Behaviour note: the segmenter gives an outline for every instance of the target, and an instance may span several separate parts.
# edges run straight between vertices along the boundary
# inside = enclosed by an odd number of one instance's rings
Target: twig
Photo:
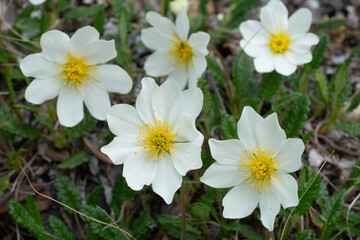
[[[108,163],[112,164],[112,162],[110,158],[106,155],[104,153],[100,152],[98,148],[93,145],[88,138],[84,137],[83,136],[83,140],[85,144],[94,155],[100,160],[106,163]]]
[[[340,151],[347,154],[352,156],[357,157],[359,156],[359,153],[340,147],[342,146],[337,145],[327,137],[323,135],[318,135],[318,137],[324,139],[328,144],[329,142],[329,145],[335,149],[335,150]]]
[[[63,239],[49,233],[45,231],[42,231],[42,235],[43,234],[57,240],[63,240]]]

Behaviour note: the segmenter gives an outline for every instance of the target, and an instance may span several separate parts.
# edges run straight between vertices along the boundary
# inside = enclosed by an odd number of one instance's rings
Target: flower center
[[[267,189],[265,188],[270,188],[270,183],[274,182],[273,178],[279,178],[275,174],[277,167],[280,165],[277,160],[273,156],[273,152],[272,154],[268,153],[266,149],[262,150],[257,147],[252,150],[245,149],[246,154],[247,152],[247,157],[241,156],[241,163],[239,169],[245,173],[242,176],[245,183],[249,185],[252,191],[253,187],[254,187],[260,191]]]
[[[172,55],[173,53],[173,57],[177,58],[182,66],[183,65],[184,65],[190,62],[192,62],[191,61],[193,57],[193,53],[192,49],[189,45],[187,41],[181,40],[180,41],[180,42],[173,40],[174,47],[171,50]]]
[[[136,139],[142,143],[141,145],[147,153],[147,159],[150,160],[153,156],[156,161],[161,159],[159,155],[166,152],[169,153],[171,149],[174,152],[176,148],[173,144],[174,142],[173,140],[177,133],[173,133],[173,129],[171,129],[169,124],[165,119],[164,123],[157,119],[155,126],[151,123],[145,123],[143,127],[141,125],[139,134]]]
[[[81,92],[81,85],[84,84],[86,79],[90,76],[91,76],[90,71],[97,68],[93,65],[87,65],[87,63],[84,59],[84,57],[79,58],[73,56],[69,53],[67,57],[67,61],[65,64],[61,64],[62,68],[62,72],[58,75],[65,80],[63,84],[64,87],[67,83],[68,85],[68,90],[71,86],[71,85],[75,84],[76,88]]]
[[[290,42],[291,44],[290,36],[286,33],[284,31],[280,31],[280,33],[278,34],[269,34],[269,41],[268,43],[270,48],[272,52],[277,54],[286,52],[289,48]]]

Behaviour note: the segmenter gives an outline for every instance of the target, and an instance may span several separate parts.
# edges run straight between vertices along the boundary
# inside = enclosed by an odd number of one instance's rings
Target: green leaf
[[[129,27],[130,25],[128,14],[127,10],[126,10],[125,6],[124,6],[120,8],[119,22],[118,25],[120,41],[123,48],[127,48],[128,46],[128,33],[130,29]]]
[[[210,56],[206,56],[207,64],[208,69],[214,77],[218,80],[219,84],[223,87],[225,87],[226,83],[226,77],[224,71],[217,62],[215,58]]]
[[[89,161],[91,157],[91,153],[87,150],[84,150],[72,155],[57,166],[61,169],[72,169],[80,165]]]
[[[87,133],[91,132],[96,125],[98,121],[89,114],[86,114],[86,115],[82,121],[77,125],[74,127],[70,129],[65,129],[67,133],[72,139],[76,141],[79,138],[86,135]]]
[[[153,223],[150,220],[150,210],[145,210],[141,212],[137,218],[132,221],[130,228],[132,231],[132,236],[136,238],[137,239],[147,239],[150,237],[149,234],[152,230],[148,227]]]
[[[310,186],[311,182],[312,182],[316,175],[316,173],[310,170],[310,167],[306,166],[301,172],[299,176],[299,187],[298,194],[299,198],[304,194],[305,190],[309,187],[309,188],[305,194],[299,202],[298,206],[295,208],[294,213],[300,216],[307,212],[307,211],[312,204],[313,201],[318,197],[318,193],[320,189],[321,177],[317,176],[312,185]]]
[[[34,199],[35,198],[30,195],[26,198],[26,202],[27,208],[29,213],[35,221],[36,224],[41,225],[42,225],[42,221],[39,210],[38,211],[37,205]]]
[[[318,31],[323,33],[325,32],[329,32],[329,31],[337,29],[344,25],[346,22],[346,18],[342,17],[330,17],[332,18],[325,19],[318,24],[317,27]]]
[[[239,27],[240,23],[246,20],[251,16],[253,8],[259,3],[259,0],[240,0],[235,1],[232,1],[232,5],[233,7],[231,11],[231,16],[229,20],[226,25],[227,25],[227,27],[231,29]]]
[[[349,177],[345,183],[344,182],[343,188],[345,189],[349,189],[351,187],[356,187],[360,185],[360,160],[357,160],[355,164],[352,169],[352,171]]]
[[[327,80],[323,71],[321,68],[317,68],[315,71],[314,76],[317,84],[320,90],[321,95],[325,102],[325,103],[329,103],[329,92],[327,84]]]
[[[191,204],[189,208],[191,213],[194,217],[199,219],[201,220],[205,220],[205,221],[210,219],[210,208],[205,204],[200,202],[196,202],[196,203]]]
[[[105,4],[92,4],[94,5],[86,6],[81,6],[74,8],[68,12],[67,13],[65,16],[66,19],[76,19],[85,17],[94,16],[100,11],[106,8],[108,6]]]
[[[206,86],[206,80],[202,78],[200,78],[198,82],[198,87],[200,88],[202,92],[204,97],[203,104],[202,112],[207,115],[209,115],[209,114],[212,109],[213,100],[211,95],[209,91]]]
[[[323,60],[326,52],[328,43],[329,42],[329,38],[328,36],[324,36],[322,37],[321,37],[319,42],[314,49],[313,54],[313,58],[311,62],[309,64],[312,69],[318,69]]]
[[[116,18],[119,19],[120,15],[121,17],[120,11],[121,9],[124,5],[124,0],[113,0],[111,1],[112,5],[112,8],[114,12]]]
[[[347,112],[351,112],[359,106],[360,102],[360,93],[358,93],[352,100],[351,104],[350,105],[347,109]]]
[[[105,19],[105,8],[103,8],[99,10],[96,14],[94,20],[94,26],[96,29],[100,34],[101,35],[103,31],[103,27]]]
[[[51,227],[53,234],[58,237],[65,240],[74,240],[74,236],[72,232],[71,232],[63,221],[56,217],[52,215],[49,218],[49,224]]]
[[[209,0],[200,0],[200,5],[199,3],[198,11],[204,15],[206,15],[206,5],[208,4]]]
[[[299,136],[302,129],[304,125],[304,123],[308,118],[308,114],[310,110],[310,101],[307,95],[302,95],[294,102],[288,110],[286,116],[287,116],[284,121],[284,128],[288,138],[295,137]]]
[[[312,231],[310,230],[303,230],[299,232],[298,232],[293,236],[292,240],[311,240],[316,239],[312,237]]]
[[[334,95],[339,96],[340,93],[346,85],[346,84],[348,81],[347,66],[344,64],[343,64],[339,66],[337,70],[333,76],[331,83],[332,91],[336,94]]]
[[[8,61],[8,56],[4,50],[4,49],[1,45],[0,47],[0,63],[7,63]]]
[[[352,121],[341,121],[336,124],[337,127],[343,131],[350,134],[354,136],[360,137],[360,122],[350,120]]]
[[[237,126],[234,117],[230,115],[226,114],[225,113],[222,117],[221,122],[222,135],[224,139],[231,139],[238,138],[237,133]]]
[[[14,100],[16,95],[14,89],[12,81],[12,75],[11,77],[12,69],[10,66],[6,66],[5,69],[5,74],[4,74],[7,87],[11,99]]]
[[[298,92],[294,92],[296,93],[289,94],[281,97],[277,103],[275,104],[274,108],[274,112],[279,110],[283,108],[287,105],[296,100],[301,96],[302,96],[302,94]]]
[[[57,175],[56,179],[55,180],[55,185],[57,196],[58,199],[63,203],[75,209],[79,209],[81,205],[81,201],[80,192],[77,188],[71,181],[69,177],[62,175]],[[72,210],[65,208],[66,212],[72,213]]]
[[[221,228],[231,231],[237,230],[240,235],[246,239],[251,240],[263,240],[264,238],[253,229],[250,225],[242,224],[236,222],[232,222],[230,223],[225,225],[221,225]]]
[[[56,9],[61,12],[65,11],[66,10],[70,7],[71,1],[72,0],[59,0],[56,5]]]
[[[130,202],[134,200],[134,196],[138,193],[129,187],[128,186],[124,177],[120,174],[119,174],[116,179],[113,191],[113,197],[111,202],[110,205],[113,209],[115,213],[116,217],[118,217],[120,213],[121,209],[121,204],[122,206],[123,201],[127,200]]]
[[[0,196],[2,196],[4,191],[5,190],[9,187],[10,183],[10,177],[7,175],[3,176],[1,176],[0,179]]]
[[[283,81],[283,76],[279,74],[275,71],[274,71],[270,73],[264,73],[262,76],[261,86],[260,89],[261,95],[264,99],[266,101],[270,101],[271,97],[273,96],[280,87],[280,86]]]
[[[180,218],[175,218],[168,215],[160,215],[159,218],[159,223],[161,227],[167,234],[176,239],[179,239],[182,234],[182,228],[181,223],[182,219]],[[191,225],[195,222],[191,219],[186,219],[186,238],[190,240],[197,240],[201,234],[201,232]]]
[[[42,131],[33,126],[28,124],[24,122],[13,119],[9,121],[0,122],[0,130],[3,131],[19,136],[32,140],[40,138],[42,135]]]
[[[92,206],[96,206],[99,202],[101,193],[103,189],[101,186],[96,186],[90,193],[86,201],[86,205]]]
[[[38,114],[34,114],[34,116],[38,122],[45,126],[46,127],[52,132],[55,132],[54,125],[51,123],[45,118],[42,115]]]
[[[360,45],[358,46],[352,50],[351,54],[349,56],[345,61],[344,63],[345,63],[348,67],[354,57],[360,52]]]
[[[23,109],[33,112],[39,112],[43,111],[43,108],[35,106],[33,106],[22,104],[14,104],[13,107],[19,109]]]

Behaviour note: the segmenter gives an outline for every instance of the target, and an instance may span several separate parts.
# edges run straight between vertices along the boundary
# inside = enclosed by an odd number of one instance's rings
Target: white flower
[[[145,15],[147,20],[153,27],[141,30],[141,41],[149,48],[156,51],[145,61],[144,68],[147,74],[154,77],[169,75],[168,76],[177,80],[181,89],[184,89],[187,83],[189,88],[196,88],[198,79],[206,69],[207,63],[205,57],[208,54],[207,45],[210,39],[209,34],[202,32],[192,33],[188,39],[189,29],[189,20],[186,13],[186,9],[183,7],[179,15],[176,17],[176,26],[167,18],[163,17],[157,13],[153,12],[149,12]]]
[[[101,148],[101,151],[108,155],[115,164],[124,164],[123,173],[128,185],[135,190],[141,190],[143,186],[152,184],[152,189],[166,201],[167,205],[171,203],[175,192],[181,186],[182,178],[189,170],[202,168],[201,147],[203,140],[203,136],[195,127],[195,120],[202,108],[203,96],[199,88],[188,90],[182,92],[174,79],[168,79],[159,87],[152,78],[142,78],[142,89],[136,100],[136,108],[126,104],[113,105],[107,112],[107,119],[110,129],[116,136],[111,143]]]
[[[169,9],[170,7],[170,11],[176,15],[178,15],[183,7],[188,8],[189,2],[188,0],[173,0],[175,1],[171,1],[170,4]]]
[[[54,30],[48,31],[42,35],[40,42],[42,49],[41,53],[32,54],[24,58],[20,63],[20,68],[25,76],[35,78],[27,88],[25,92],[25,99],[30,102],[36,104],[40,104],[57,96],[57,113],[60,123],[65,126],[70,127],[74,126],[82,120],[84,115],[83,102],[84,102],[91,115],[100,120],[106,120],[106,111],[110,106],[110,100],[107,91],[113,92],[128,93],[132,87],[132,81],[129,75],[120,67],[116,65],[106,64],[102,64],[116,57],[115,44],[113,40],[109,41],[99,40],[99,33],[94,27],[86,26],[76,31],[70,39],[64,32]]]
[[[29,0],[31,4],[35,5],[39,5],[45,2],[47,0]]]
[[[319,40],[315,34],[311,33],[307,33],[310,27],[312,20],[312,13],[307,9],[303,8],[298,10],[288,19],[288,11],[283,3],[278,0],[271,0],[266,6],[261,9],[260,14],[260,18],[261,22],[253,20],[249,20],[240,24],[240,30],[244,39],[240,41],[240,45],[249,56],[254,57],[254,65],[257,72],[270,72],[274,70],[283,75],[287,76],[295,72],[297,65],[305,64],[312,60],[312,55],[310,50],[311,46],[317,44]]]
[[[224,188],[233,187],[225,196],[222,203],[224,207],[223,216],[226,218],[243,218],[251,214],[259,202],[262,223],[268,230],[273,231],[274,221],[280,209],[280,204],[285,208],[298,205],[297,184],[295,179],[287,173],[296,171],[300,168],[301,162],[301,156],[304,150],[304,145],[302,140],[294,138],[286,139],[285,133],[279,125],[276,113],[270,115],[264,119],[250,107],[245,107],[238,123],[238,135],[240,139],[227,140],[221,141],[213,139],[209,139],[210,150],[213,157],[216,161],[206,171],[200,180],[208,185],[217,188]]]

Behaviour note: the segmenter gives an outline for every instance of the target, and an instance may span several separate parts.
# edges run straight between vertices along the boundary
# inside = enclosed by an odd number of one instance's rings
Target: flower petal
[[[110,108],[110,99],[108,94],[106,90],[99,84],[95,82],[91,83],[88,83],[84,84],[84,102],[87,108],[92,116],[99,120],[105,120],[106,118],[106,110]]]
[[[212,187],[217,188],[226,188],[236,186],[243,182],[242,172],[239,170],[239,166],[227,165],[223,165],[216,162],[215,162],[208,168],[206,170],[204,174],[200,179],[200,181]]]
[[[202,143],[203,142],[203,138],[202,134],[196,129],[195,124],[195,118],[184,114],[181,115],[179,115],[179,117],[175,123],[170,122],[170,126],[173,128],[173,132],[178,134],[174,137],[174,142],[186,142],[193,141],[197,140],[197,141]],[[202,139],[197,139],[198,138],[199,138],[199,134],[202,138]]]
[[[297,206],[299,201],[298,196],[298,185],[295,179],[291,175],[287,174],[278,174],[278,179],[274,178],[274,181],[272,185],[275,186],[275,187],[277,194],[276,194],[280,200],[281,204],[282,204],[283,208],[294,207],[292,206]]]
[[[118,136],[125,137],[129,137],[135,139],[138,135],[140,130],[139,127],[144,125],[143,124],[135,108],[127,104],[119,104],[111,107],[107,110],[106,115],[109,127],[112,133]]]
[[[178,173],[179,173],[183,176],[185,176],[188,171],[201,168],[202,167],[201,152],[201,146],[191,143],[176,143],[173,145],[177,148],[175,150],[171,155],[171,159],[172,157],[173,164]]]
[[[131,89],[133,84],[132,80],[126,71],[117,65],[107,64],[103,64],[105,65],[99,65],[94,72],[94,78],[99,81],[102,86],[104,86],[107,91],[113,92],[117,92],[123,94],[124,94],[128,93]]]
[[[187,71],[182,70],[178,70],[176,67],[170,74],[169,72],[168,78],[172,78],[176,80],[178,82],[180,89],[184,89],[187,83]]]
[[[244,147],[240,141],[236,139],[224,140],[217,140],[213,138],[209,139],[209,145],[212,157],[219,163],[221,164],[235,166],[239,167],[241,160],[240,156],[244,154]]]
[[[105,154],[111,159],[114,164],[119,165],[124,163],[132,154],[136,154],[141,151],[143,151],[143,150],[140,144],[135,138],[115,137],[110,143],[106,145],[101,148],[101,151]]]
[[[250,43],[253,45],[265,45],[268,41],[268,34],[264,29],[262,25],[259,21],[251,20],[247,20],[249,21],[242,22],[240,25],[240,31],[245,41]]]
[[[305,52],[300,54],[290,50],[285,53],[284,54],[286,58],[290,63],[295,65],[299,65],[303,64],[308,63],[312,60],[312,55],[310,51]]]
[[[49,61],[44,58],[43,57],[41,53],[35,53],[37,54],[33,54],[29,55],[23,59],[20,63],[20,68],[25,76],[29,77],[33,77],[38,79],[42,79],[51,77],[55,76],[60,72],[56,71],[62,66],[54,62]]]
[[[168,74],[174,70],[174,63],[168,50],[166,49],[162,49],[156,51],[149,56],[146,60],[144,64],[144,67],[146,74],[156,77],[160,76],[164,76]]]
[[[166,38],[162,33],[161,35],[161,31],[158,31],[158,29],[154,27],[150,27],[152,28],[148,28],[141,30],[141,40],[147,48],[149,48],[153,50],[157,50],[169,47],[171,42],[169,40],[171,39],[170,36],[166,36]]]
[[[161,34],[165,36],[169,36],[171,38],[174,34],[175,36],[175,26],[168,18],[164,17],[163,17],[159,14],[155,12],[151,11],[146,14],[146,18],[147,22],[157,29]]]
[[[243,183],[237,186],[236,186],[229,191],[223,199],[222,204],[224,206],[223,215],[226,218],[234,219],[239,218],[243,218],[249,216],[254,210],[258,204],[259,195],[259,191],[251,191],[249,185]]]
[[[278,161],[280,165],[278,169],[285,172],[294,172],[298,170],[300,168],[301,164],[301,155],[303,154],[304,150],[304,144],[302,140],[301,139],[293,138],[289,138],[285,142],[281,151],[277,156],[275,156]]]
[[[289,62],[284,55],[276,55],[275,58],[275,70],[279,73],[285,76],[288,76],[295,72],[297,68],[297,66]]]
[[[279,32],[282,30],[287,30],[288,28],[288,11],[284,4],[280,1],[276,0],[271,0],[267,5],[260,10],[260,19],[262,24],[266,29],[269,33]]]
[[[195,68],[194,63],[190,63],[192,64],[189,64],[188,71],[188,88],[191,89],[196,88],[197,86],[199,76],[200,77],[197,72],[196,70],[196,66]]]
[[[177,172],[172,163],[171,159],[169,155],[164,155],[161,160],[157,161],[158,166],[157,167],[157,171],[152,183],[152,187],[155,193],[156,193],[162,197],[167,204],[169,204],[172,202],[175,192],[180,188],[182,181],[182,176]]]
[[[29,102],[33,103],[34,104],[40,104],[44,102],[45,101],[55,98],[59,93],[63,82],[55,77],[52,78],[39,80],[37,79],[33,80],[30,84],[26,89],[25,94],[25,99]]]
[[[207,46],[210,40],[210,35],[204,32],[197,32],[192,34],[191,34],[189,38],[188,43],[193,49],[195,49],[204,55],[208,55],[208,53]]]
[[[298,10],[291,16],[290,17],[288,23],[288,28],[287,32],[293,37],[296,37],[301,35],[309,31],[312,21],[312,15],[309,9],[303,8],[302,8]]]
[[[178,15],[176,19],[176,23],[175,25],[176,31],[180,39],[186,41],[189,33],[190,24],[189,21],[186,11],[186,9],[187,8],[183,7]]]
[[[292,42],[289,47],[289,50],[302,54],[302,53],[310,51],[310,47],[313,45],[317,44],[319,41],[319,39],[315,34],[311,33],[307,33],[303,35],[292,40]]]
[[[76,89],[67,89],[66,87],[62,87],[60,91],[57,102],[57,113],[59,121],[62,125],[68,127],[72,127],[79,123],[83,118],[84,117],[83,102],[83,97],[81,93]]]
[[[240,142],[246,145],[244,147],[252,149],[259,146],[259,144],[256,137],[256,128],[262,123],[263,119],[252,107],[245,106],[243,109],[240,119],[237,124],[237,129]]]
[[[280,209],[280,201],[274,193],[269,189],[266,190],[262,192],[261,193],[259,199],[259,203],[261,215],[261,220],[263,224],[269,231],[273,231],[274,223],[276,215],[279,213]]]
[[[143,122],[148,123],[154,123],[155,118],[154,115],[152,105],[152,96],[155,91],[160,87],[156,84],[154,79],[149,77],[144,77],[141,82],[142,84],[142,88],[136,100],[136,108],[139,115]]]
[[[113,40],[108,41],[104,40],[96,40],[98,41],[93,41],[87,44],[86,47],[86,51],[84,51],[84,55],[86,62],[87,60],[88,65],[101,64],[107,62],[111,60],[117,56],[117,53],[115,47],[115,41]]]
[[[207,62],[205,57],[199,52],[198,51],[194,51],[193,61],[193,65],[195,68],[196,74],[199,78],[205,71],[207,66]]]
[[[254,66],[257,72],[261,73],[266,72],[272,72],[275,68],[274,54],[265,54],[265,55],[261,55],[256,57],[254,60]]]
[[[87,48],[87,44],[93,41],[99,40],[99,36],[100,36],[99,32],[93,27],[89,26],[84,26],[76,31],[72,37],[71,36],[71,41],[74,53],[79,53],[79,55],[83,55]]]
[[[132,154],[124,163],[123,174],[127,182],[128,186],[134,190],[141,190],[144,185],[150,185],[154,178],[156,171],[156,162],[152,160],[148,160],[145,151],[141,151],[136,154]]]
[[[271,56],[272,55],[271,51],[266,43],[265,43],[262,45],[255,45],[250,42],[248,42],[245,40],[241,40],[240,42],[240,46],[242,47],[246,54],[250,56],[255,58],[267,55]]]
[[[60,31],[56,30],[52,30],[47,32],[42,35],[40,40],[40,44],[42,48],[42,53],[44,58],[50,61],[56,62],[61,64],[65,63],[67,58],[67,54],[71,51],[71,45],[70,38],[64,33]]]

